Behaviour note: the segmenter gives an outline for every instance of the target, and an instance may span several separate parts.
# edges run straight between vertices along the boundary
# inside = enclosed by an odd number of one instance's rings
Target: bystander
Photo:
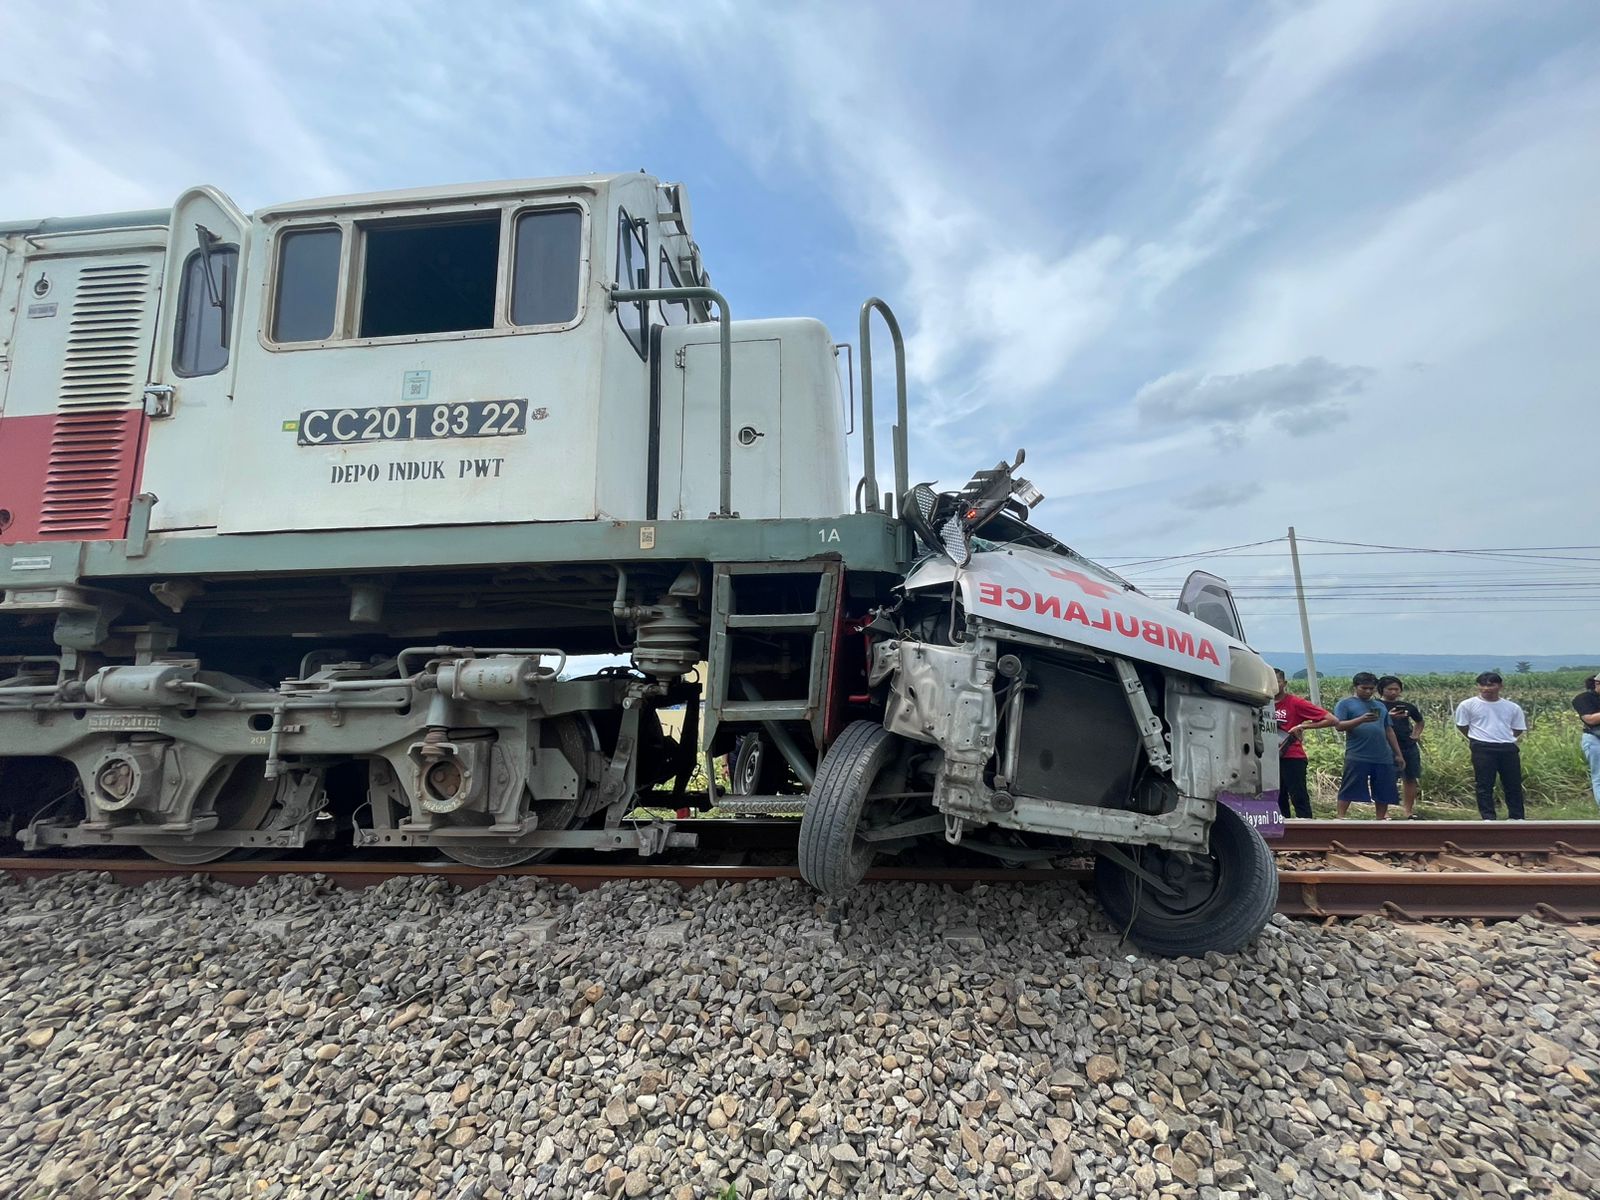
[[[1600,806],[1600,689],[1600,676],[1592,675],[1583,680],[1585,690],[1573,699],[1572,706],[1578,714],[1583,727],[1580,737],[1580,745],[1588,764],[1591,784],[1597,806]],[[1280,692],[1283,686],[1280,672]]]
[[[1406,820],[1413,817],[1420,790],[1421,764],[1421,752],[1420,741],[1425,723],[1420,709],[1415,705],[1401,699],[1405,684],[1398,676],[1386,675],[1378,679],[1378,694],[1388,711],[1404,764],[1401,768],[1402,809]]]
[[[1375,697],[1378,679],[1372,672],[1360,672],[1352,678],[1352,695],[1341,699],[1335,707],[1336,728],[1346,734],[1345,762],[1337,801],[1337,817],[1345,818],[1350,802],[1373,802],[1377,819],[1387,819],[1388,809],[1399,800],[1395,780],[1404,762],[1387,709]]]
[[[1501,783],[1508,820],[1524,820],[1524,795],[1518,742],[1527,730],[1526,718],[1520,706],[1501,697],[1503,678],[1498,672],[1486,671],[1475,677],[1479,695],[1462,701],[1455,710],[1455,722],[1460,732],[1468,739],[1473,769],[1477,807],[1483,820],[1495,820],[1497,815],[1494,790],[1497,775]]]
[[[1280,789],[1278,803],[1283,817],[1295,816],[1306,819],[1312,816],[1308,783],[1308,759],[1301,735],[1307,729],[1334,728],[1336,719],[1325,710],[1288,690],[1284,671],[1275,669],[1277,691],[1274,701],[1274,713],[1279,732]]]

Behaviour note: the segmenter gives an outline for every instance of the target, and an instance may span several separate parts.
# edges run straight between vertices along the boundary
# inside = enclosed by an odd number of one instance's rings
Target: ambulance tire
[[[1261,837],[1234,809],[1220,803],[1211,829],[1209,854],[1190,855],[1148,847],[1127,849],[1145,869],[1183,891],[1182,897],[1167,896],[1108,857],[1096,857],[1093,877],[1099,902],[1110,923],[1146,953],[1163,957],[1199,957],[1213,951],[1227,955],[1238,951],[1255,939],[1275,911],[1278,895],[1278,878],[1273,853]]]
[[[857,721],[848,726],[828,749],[819,764],[803,812],[799,836],[798,865],[802,878],[818,891],[831,896],[842,895],[861,882],[875,858],[874,846],[856,836],[872,786],[901,753],[900,741],[877,722]]]

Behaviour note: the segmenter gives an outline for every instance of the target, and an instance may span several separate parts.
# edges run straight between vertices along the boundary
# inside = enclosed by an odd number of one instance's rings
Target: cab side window
[[[649,287],[649,263],[646,237],[642,222],[637,222],[624,210],[619,210],[617,265],[617,286],[622,289],[644,289]],[[647,358],[648,336],[648,302],[639,301],[619,304],[616,310],[620,326],[641,358]]]
[[[276,297],[272,328],[273,340],[282,343],[325,340],[333,335],[343,235],[339,228],[314,228],[287,231],[279,240]]]
[[[583,216],[576,208],[529,210],[516,218],[512,282],[511,321],[519,326],[564,324],[573,320],[578,313],[581,266]]]
[[[213,247],[209,252],[198,249],[189,255],[183,267],[174,337],[172,366],[174,374],[183,377],[206,376],[222,370],[229,362],[229,337],[239,253],[236,246]]]

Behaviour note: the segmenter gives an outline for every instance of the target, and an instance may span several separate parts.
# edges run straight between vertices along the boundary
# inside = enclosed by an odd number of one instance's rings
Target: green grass
[[[1581,726],[1570,705],[1587,670],[1507,674],[1503,696],[1520,704],[1528,716],[1529,730],[1522,743],[1522,763],[1528,816],[1553,820],[1600,819],[1580,744]],[[1422,753],[1423,770],[1418,813],[1433,819],[1473,819],[1477,817],[1468,744],[1453,724],[1455,704],[1477,694],[1472,674],[1405,676],[1406,688],[1403,698],[1418,706],[1425,719]],[[1310,765],[1313,811],[1318,817],[1332,816],[1343,759],[1344,737],[1330,730],[1307,732],[1305,738]],[[1347,679],[1323,678],[1323,706],[1331,711],[1338,699],[1349,693]],[[1351,815],[1370,816],[1370,807],[1352,806]],[[1290,689],[1305,696],[1305,681],[1293,681]]]

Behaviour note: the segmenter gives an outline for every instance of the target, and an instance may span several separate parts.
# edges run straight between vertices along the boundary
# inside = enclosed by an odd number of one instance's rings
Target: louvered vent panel
[[[132,443],[139,427],[123,411],[99,412],[63,413],[57,417],[45,482],[40,529],[43,534],[73,538],[121,536],[120,524],[126,516],[129,476],[135,448]]]
[[[43,535],[71,538],[122,537],[139,425],[135,413],[141,406],[147,349],[142,340],[151,289],[151,267],[140,262],[86,267],[78,281],[58,397],[58,407],[42,501],[40,530]]]
[[[58,402],[62,413],[132,408],[142,401],[143,365],[147,353],[140,342],[150,290],[151,267],[141,263],[86,267],[78,282]]]

